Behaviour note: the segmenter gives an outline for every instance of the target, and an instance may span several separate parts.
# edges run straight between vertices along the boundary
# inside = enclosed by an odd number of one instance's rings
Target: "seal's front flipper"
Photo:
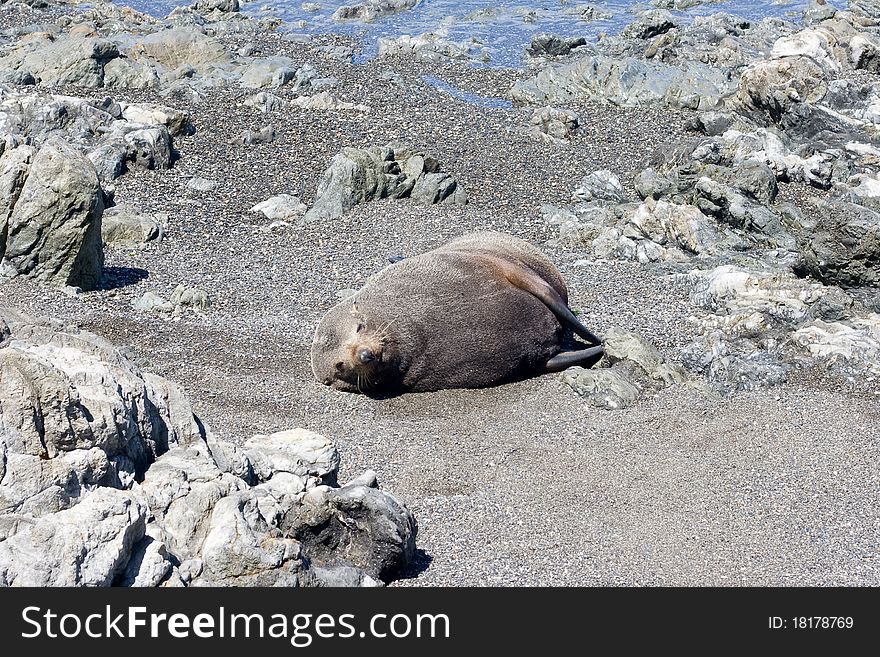
[[[573,366],[590,367],[600,360],[605,351],[602,345],[581,350],[560,353],[549,360],[544,367],[545,373],[559,372]]]
[[[563,325],[570,327],[575,333],[594,345],[602,345],[602,340],[582,324],[573,313],[556,290],[543,279],[531,270],[525,267],[519,267],[505,260],[491,256],[481,254],[481,257],[491,261],[494,266],[500,268],[509,282],[515,286],[530,293],[540,300],[553,312]]]

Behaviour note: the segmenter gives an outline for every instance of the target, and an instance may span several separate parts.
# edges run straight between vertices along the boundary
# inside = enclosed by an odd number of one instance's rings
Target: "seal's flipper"
[[[594,345],[602,345],[602,340],[582,324],[573,313],[556,290],[533,271],[526,267],[518,266],[508,261],[489,255],[480,254],[480,256],[502,271],[504,275],[511,284],[533,295],[540,300],[553,312],[563,325],[570,327],[575,333]]]
[[[581,350],[560,353],[549,360],[545,366],[544,371],[548,373],[559,372],[573,366],[578,366],[589,367],[595,364],[601,358],[604,353],[604,347],[600,345]]]

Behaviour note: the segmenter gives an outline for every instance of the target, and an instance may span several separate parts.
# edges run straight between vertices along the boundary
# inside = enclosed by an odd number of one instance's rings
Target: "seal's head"
[[[394,342],[391,332],[391,321],[379,323],[372,322],[358,310],[357,302],[338,304],[322,319],[316,331],[311,349],[311,366],[316,379],[321,383],[346,392],[378,393],[388,386],[393,377],[394,367]]]

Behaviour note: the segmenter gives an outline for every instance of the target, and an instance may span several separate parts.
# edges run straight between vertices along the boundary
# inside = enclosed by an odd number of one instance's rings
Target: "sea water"
[[[241,0],[241,9],[244,14],[257,17],[276,16],[287,22],[283,29],[307,34],[340,33],[356,37],[360,44],[359,59],[375,56],[378,38],[434,32],[456,43],[477,39],[479,47],[488,57],[474,65],[520,67],[524,50],[534,35],[548,33],[568,37],[581,36],[593,41],[601,34],[615,34],[632,21],[637,11],[655,8],[656,4],[626,0],[596,0],[592,2],[580,2],[576,0],[514,0],[510,1],[462,0],[421,0],[414,8],[379,17],[372,22],[333,20],[332,15],[340,6],[357,4],[362,0],[318,0],[311,2],[292,0],[269,2],[258,0]],[[805,0],[679,0],[676,5],[699,3],[690,8],[670,11],[678,20],[685,22],[697,16],[720,12],[730,13],[751,20],[774,17],[795,21],[799,20],[807,4]],[[155,16],[166,16],[174,7],[191,5],[195,0],[125,0],[118,2]],[[610,16],[588,21],[578,19],[579,8],[589,5]],[[847,0],[831,0],[830,4],[844,8]]]

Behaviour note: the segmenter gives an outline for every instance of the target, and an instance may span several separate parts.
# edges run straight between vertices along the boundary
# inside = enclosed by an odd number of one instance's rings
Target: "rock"
[[[166,545],[148,536],[145,537],[134,546],[125,571],[119,583],[123,587],[157,587],[171,574],[173,567]]]
[[[770,54],[771,59],[778,59],[789,57],[805,56],[819,65],[829,77],[841,72],[841,67],[834,55],[832,50],[833,46],[829,41],[829,36],[827,31],[819,29],[803,29],[789,36],[780,37],[774,44]]]
[[[766,388],[780,385],[786,381],[792,366],[782,362],[773,354],[761,347],[760,340],[746,339],[725,339],[723,332],[718,330],[709,332],[681,351],[682,361],[689,370],[704,375],[712,388],[722,394]]]
[[[777,124],[796,103],[816,103],[824,97],[828,89],[825,74],[821,67],[807,56],[799,55],[768,60],[760,60],[746,68],[742,74],[735,99],[744,112],[767,119]]]
[[[126,161],[144,169],[165,169],[170,168],[173,156],[173,150],[170,136],[167,129],[163,126],[154,126],[139,128],[131,130],[131,126],[125,126],[124,140]]]
[[[185,186],[189,189],[200,192],[210,192],[217,188],[218,184],[216,181],[196,176],[191,178]]]
[[[172,293],[171,298],[167,300],[155,293],[150,291],[146,292],[138,299],[134,301],[132,305],[135,310],[163,315],[178,317],[189,311],[200,313],[206,312],[210,307],[211,303],[209,297],[205,291],[196,287],[188,287],[180,283]]]
[[[301,477],[317,477],[317,484],[335,484],[335,477],[340,465],[339,455],[332,443],[319,434],[303,429],[295,429],[267,435],[256,435],[244,443],[244,449],[258,480],[262,482],[268,481],[279,472],[289,473]]]
[[[195,130],[191,122],[188,112],[159,105],[146,103],[136,104],[123,102],[119,104],[121,117],[129,122],[150,125],[164,125],[171,136],[177,136],[194,134]]]
[[[729,224],[734,228],[761,233],[768,236],[778,236],[782,235],[782,229],[778,216],[763,205],[751,201],[731,187],[717,182],[707,177],[700,177],[694,187],[693,201],[695,206],[703,212]]]
[[[218,11],[224,13],[240,12],[239,0],[197,0],[192,6],[193,9],[200,12],[205,12]]]
[[[622,203],[625,199],[625,194],[619,178],[609,170],[600,170],[587,175],[581,181],[581,185],[573,192],[572,201],[577,202],[585,202],[595,200],[607,201],[614,203]]]
[[[95,169],[85,157],[58,137],[46,142],[33,157],[24,176],[23,169],[32,152],[28,151],[21,155],[13,155],[14,151],[5,153],[0,161],[0,176],[13,191],[4,204],[13,198],[15,203],[0,215],[0,233],[6,237],[0,244],[0,277],[26,276],[58,287],[75,286],[87,290],[94,289],[99,281],[103,266],[103,252],[101,240],[101,218],[103,211],[103,197]]]
[[[174,305],[154,292],[148,291],[132,303],[133,308],[138,311],[143,312],[168,313],[173,313],[174,309]]]
[[[573,15],[578,20],[587,22],[612,18],[613,14],[595,5],[583,3],[579,3],[573,7],[565,8],[565,13]]]
[[[120,206],[116,206],[106,209],[102,217],[101,234],[104,244],[137,245],[162,238],[164,232],[161,224],[154,218],[128,209]]]
[[[143,537],[148,510],[131,493],[110,488],[99,488],[85,497],[81,502],[71,509],[63,510],[37,520],[0,543],[0,586],[68,587],[73,586],[110,586],[116,577],[124,572],[134,545]]]
[[[154,66],[148,62],[139,62],[120,57],[111,60],[104,65],[103,72],[103,87],[147,89],[159,88],[160,84],[159,76]]]
[[[99,38],[84,38],[67,35],[55,37],[44,33],[40,36],[21,43],[8,54],[0,60],[0,69],[15,71],[20,75],[29,76],[37,82],[47,85],[76,85],[84,87],[104,87],[104,66],[120,54],[116,45],[111,41]]]
[[[461,205],[467,201],[464,191],[450,174],[439,171],[439,164],[432,158],[416,153],[411,153],[404,147],[390,145],[365,149],[345,148],[332,159],[319,184],[315,203],[305,216],[306,221],[338,218],[356,204],[380,198],[397,198],[410,197],[426,204],[443,202]]]
[[[861,33],[852,37],[849,43],[850,57],[850,61],[854,68],[861,69],[874,73],[880,72],[880,39],[875,35],[867,33]]]
[[[270,198],[253,206],[250,210],[253,212],[259,212],[271,220],[288,220],[301,217],[305,214],[307,207],[298,197],[286,194],[281,194]]]
[[[306,95],[298,97],[292,101],[293,104],[304,109],[324,111],[337,110],[351,110],[363,112],[368,112],[370,108],[365,105],[345,102],[333,97],[330,93],[325,91],[311,96]]]
[[[245,105],[253,107],[264,113],[268,113],[280,109],[285,105],[285,101],[278,96],[268,92],[259,92],[244,101]]]
[[[104,182],[112,181],[131,167],[169,168],[174,158],[172,134],[188,134],[192,129],[187,113],[159,105],[118,103],[108,96],[97,101],[67,96],[2,90],[0,94],[0,113],[3,117],[3,130],[17,140],[21,139],[36,147],[42,146],[47,140],[61,138],[87,156]]]
[[[197,312],[206,312],[210,307],[211,303],[208,295],[203,289],[195,287],[188,287],[180,283],[173,292],[170,301],[175,307],[175,312],[179,314],[185,309],[191,309]]]
[[[529,45],[526,50],[527,54],[533,57],[555,57],[568,55],[576,48],[586,45],[586,39],[582,37],[567,38],[549,34],[540,34],[533,37]]]
[[[694,119],[692,125],[694,130],[709,136],[717,136],[723,134],[732,127],[734,120],[734,116],[728,113],[713,111],[699,113]]]
[[[452,60],[477,60],[486,62],[490,60],[490,55],[483,42],[474,37],[468,40],[456,42],[449,39],[448,30],[441,29],[434,32],[428,32],[416,35],[402,35],[398,37],[381,37],[377,39],[378,53],[380,57],[395,56],[413,58],[418,60],[434,62],[444,62]]]
[[[826,0],[810,0],[804,12],[804,22],[808,25],[833,18],[838,11],[833,5],[828,4]]]
[[[817,204],[819,216],[814,229],[808,233],[802,233],[798,236],[800,259],[795,269],[800,275],[809,275],[825,283],[851,287],[865,286],[880,287],[880,213],[842,200]]]
[[[569,63],[549,65],[532,77],[516,82],[509,93],[515,102],[542,104],[567,104],[578,99],[597,100],[625,107],[667,106],[703,110],[715,109],[737,87],[728,72],[695,62],[683,62],[673,65],[655,61],[646,61],[633,57],[617,58],[605,55],[588,55]]]
[[[400,11],[413,8],[418,2],[418,0],[364,0],[358,4],[341,6],[332,14],[332,18],[337,21],[350,20],[358,20],[366,22],[371,22],[379,17]]]
[[[251,145],[265,143],[270,143],[275,140],[276,133],[273,125],[263,126],[259,131],[247,130],[236,138],[233,142],[241,145]]]
[[[817,319],[801,327],[791,335],[792,342],[807,350],[811,360],[822,363],[825,367],[840,371],[845,375],[852,375],[868,373],[880,374],[880,315],[873,314],[867,318],[856,320],[852,326],[839,322],[827,322]]]
[[[277,56],[256,60],[245,67],[240,78],[240,85],[249,88],[270,88],[277,89],[289,83],[296,77],[298,69],[294,61],[286,57]]]
[[[625,37],[646,40],[665,33],[677,26],[667,10],[659,9],[641,12],[634,21],[623,29],[622,34]]]
[[[354,482],[341,488],[318,486],[308,491],[302,499],[302,505],[289,511],[281,523],[284,530],[301,542],[313,562],[319,566],[354,566],[376,580],[389,581],[399,575],[414,556],[417,527],[415,520],[393,496],[375,488]]]
[[[591,405],[608,410],[615,410],[625,408],[633,404],[639,397],[641,392],[638,386],[629,379],[626,374],[614,369],[587,369],[579,367],[571,367],[562,374],[562,380],[578,394],[584,397]]]
[[[693,271],[686,277],[692,287],[691,299],[698,306],[724,314],[761,313],[784,325],[793,326],[806,319],[811,306],[820,300],[824,294],[823,286],[805,281],[783,273],[749,271],[733,265],[723,265],[707,271]]]
[[[148,61],[167,73],[181,70],[184,67],[189,67],[193,70],[207,73],[214,69],[220,68],[234,64],[234,55],[228,51],[220,40],[206,35],[198,30],[182,27],[175,27],[157,31],[136,42],[127,52],[129,58],[138,61]]]
[[[666,386],[682,383],[686,380],[686,375],[681,367],[667,362],[656,348],[640,336],[634,333],[612,328],[603,334],[603,340],[605,347],[605,356],[611,364],[622,363],[631,363],[638,367],[647,377]]]
[[[530,119],[531,134],[545,141],[570,140],[577,134],[579,126],[579,117],[575,112],[551,107],[543,107],[534,110]]]

